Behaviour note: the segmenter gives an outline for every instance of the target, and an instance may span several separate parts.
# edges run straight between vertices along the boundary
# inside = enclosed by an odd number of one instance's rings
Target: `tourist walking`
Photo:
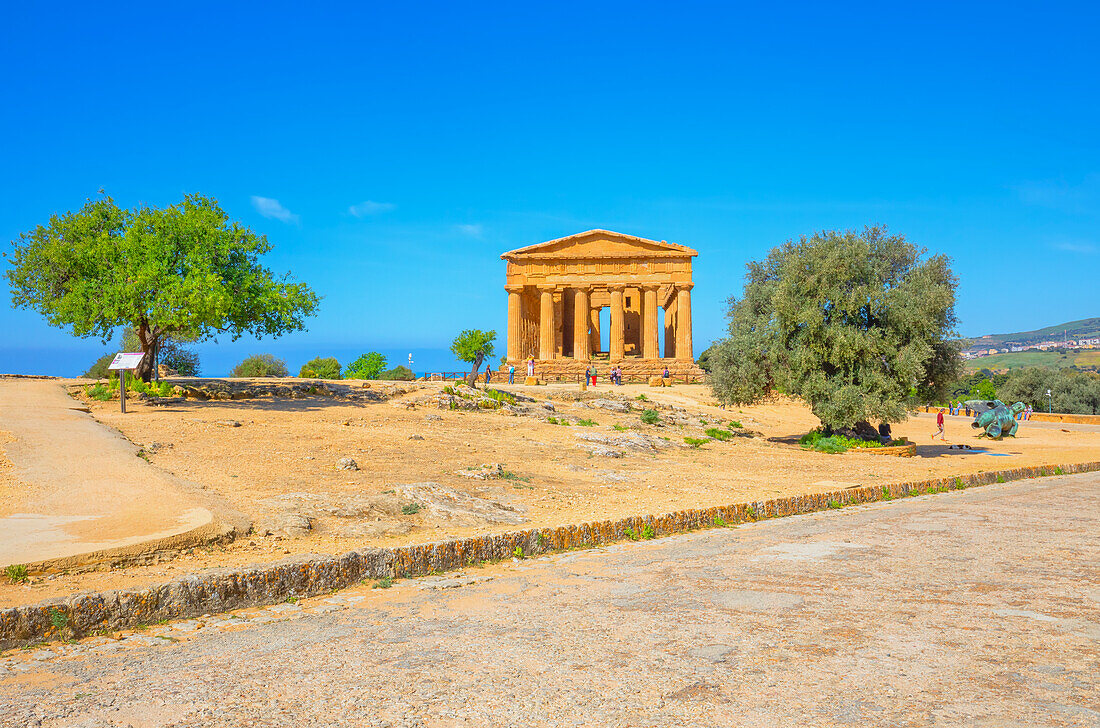
[[[510,364],[508,370],[509,384],[514,384],[515,368],[514,364]]]
[[[491,377],[491,365],[487,364],[486,366],[485,379],[486,384],[490,383]]]
[[[534,357],[529,357],[527,364],[527,377],[535,377],[535,362]]]
[[[594,364],[591,368],[591,386],[595,386],[597,382],[597,369]]]
[[[932,437],[933,441],[938,434],[941,438],[941,442],[945,437],[945,419],[944,417],[945,409],[941,407],[937,414],[937,432],[933,433]]]

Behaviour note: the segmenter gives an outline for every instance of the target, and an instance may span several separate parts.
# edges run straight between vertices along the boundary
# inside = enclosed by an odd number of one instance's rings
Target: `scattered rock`
[[[575,432],[575,437],[588,443],[599,446],[600,445],[614,449],[648,453],[656,453],[664,449],[671,447],[671,443],[661,438],[640,433],[630,432],[613,435],[607,435],[591,432]],[[592,446],[588,446],[590,451],[594,452]]]
[[[360,468],[354,459],[348,458],[342,458],[337,463],[335,467],[339,470],[352,471],[358,471]]]
[[[460,476],[474,479],[485,480],[499,478],[503,477],[505,471],[502,464],[494,463],[480,466],[473,469],[458,470],[454,473]]]
[[[441,416],[434,414],[429,414],[424,417],[428,421],[440,421],[443,419]]]
[[[142,449],[147,453],[152,454],[165,449],[169,449],[173,447],[173,443],[163,443],[156,441],[152,441],[142,446]]]
[[[308,535],[312,528],[312,520],[300,514],[292,513],[285,513],[276,515],[258,522],[254,528],[255,532],[264,536],[272,536],[288,538],[294,538]]]
[[[608,399],[597,399],[588,402],[588,406],[594,408],[598,408],[616,412],[625,413],[629,412],[631,408],[627,402],[623,401]]]
[[[226,427],[232,427],[234,428],[242,426],[239,421],[226,419],[227,420],[219,420],[215,422],[216,425]]]
[[[408,437],[408,440],[423,441],[424,437],[418,434],[413,434]]]
[[[549,401],[544,401],[539,403],[543,408],[549,411],[556,411],[555,405]]]
[[[431,516],[452,521],[460,525],[475,525],[482,522],[517,524],[525,522],[526,518],[521,513],[522,507],[514,507],[458,491],[438,483],[425,482],[402,485],[397,487],[398,494],[404,498],[417,503],[426,509]]]

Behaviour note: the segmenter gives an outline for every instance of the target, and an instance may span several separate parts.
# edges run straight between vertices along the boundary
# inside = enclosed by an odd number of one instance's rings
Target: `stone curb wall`
[[[307,597],[350,586],[365,579],[407,578],[460,568],[482,561],[494,561],[512,557],[519,548],[524,556],[578,548],[585,548],[640,537],[648,525],[655,537],[724,524],[734,524],[807,513],[856,504],[1044,476],[1100,471],[1100,461],[1082,463],[1025,467],[878,486],[868,486],[752,502],[564,526],[532,529],[433,543],[391,548],[367,548],[336,556],[305,554],[275,563],[242,568],[214,569],[145,588],[81,594],[0,610],[0,649],[24,646],[47,640],[122,630],[169,619],[181,619],[247,607],[275,604],[291,597]]]
[[[1020,422],[1030,422],[1028,421],[1074,424],[1095,424],[1100,425],[1100,415],[1066,414],[1068,413],[1049,413],[1037,411],[1033,411],[1028,420],[1020,420]],[[927,413],[937,413],[940,408],[931,406],[922,406],[917,409]],[[964,414],[959,416],[967,416]]]

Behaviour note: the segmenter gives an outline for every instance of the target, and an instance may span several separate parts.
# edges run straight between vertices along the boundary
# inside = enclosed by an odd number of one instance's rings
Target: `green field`
[[[968,371],[976,371],[984,368],[994,371],[1028,367],[1061,368],[1100,369],[1100,350],[1086,350],[1087,351],[1061,353],[1050,351],[1033,351],[999,354],[966,361],[965,366]]]

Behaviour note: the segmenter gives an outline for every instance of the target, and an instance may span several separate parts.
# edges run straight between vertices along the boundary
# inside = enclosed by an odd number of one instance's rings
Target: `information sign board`
[[[137,368],[144,357],[144,353],[139,352],[135,353],[118,353],[107,368],[110,370],[118,370],[122,369],[131,370]]]

